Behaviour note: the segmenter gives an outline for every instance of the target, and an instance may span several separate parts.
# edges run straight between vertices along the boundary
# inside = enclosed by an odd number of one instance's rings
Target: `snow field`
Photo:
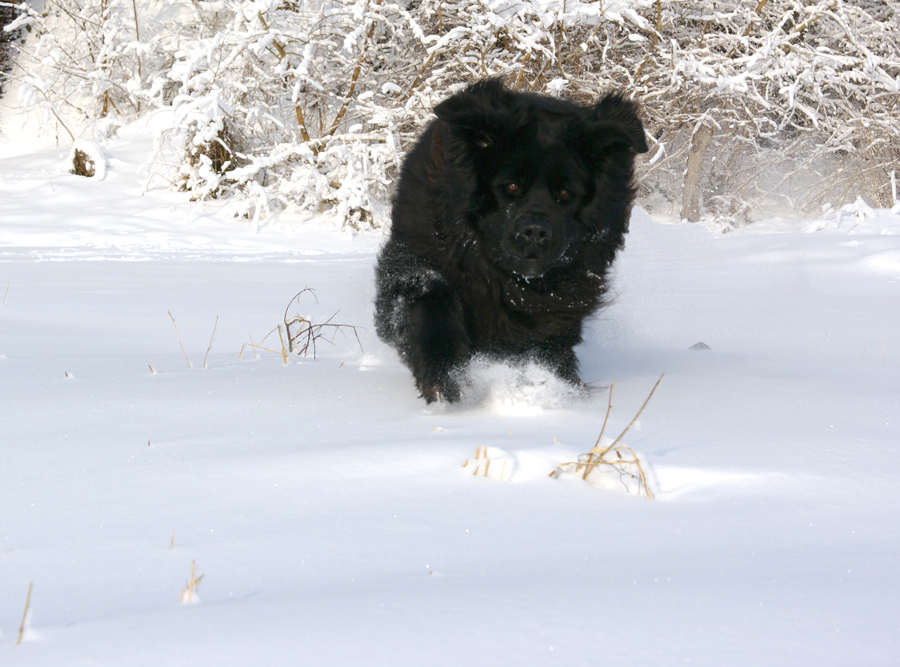
[[[900,655],[900,510],[900,343],[898,215],[881,211],[819,221],[815,234],[776,219],[759,228],[779,233],[717,234],[699,226],[659,224],[637,209],[616,271],[612,305],[592,321],[580,353],[584,379],[602,387],[616,381],[607,435],[616,436],[632,419],[662,371],[665,377],[625,442],[639,453],[658,500],[598,489],[571,474],[552,480],[548,473],[594,446],[608,404],[605,390],[578,401],[537,370],[481,369],[476,399],[460,406],[425,407],[395,354],[377,341],[371,324],[374,257],[380,238],[304,227],[279,218],[257,228],[154,186],[141,198],[146,179],[136,176],[144,134],[104,148],[109,165],[103,182],[60,173],[66,150],[42,149],[0,159],[0,289],[10,288],[0,312],[0,660],[5,665],[597,665],[892,665]],[[288,300],[303,287],[315,288],[319,303],[306,299],[291,309],[319,323],[328,318],[360,327],[361,350],[352,336],[318,347],[318,357],[282,362],[279,354],[237,355],[281,321]],[[514,475],[501,481],[463,467],[480,446],[511,461]],[[15,646],[29,581],[34,583],[26,641]],[[200,604],[178,604],[195,561]],[[206,369],[201,368],[216,317],[220,319]],[[186,365],[168,313],[172,313],[192,369]],[[701,340],[709,351],[688,351]]]

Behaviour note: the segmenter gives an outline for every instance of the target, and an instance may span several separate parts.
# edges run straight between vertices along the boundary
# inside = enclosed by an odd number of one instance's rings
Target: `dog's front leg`
[[[462,310],[457,299],[446,284],[436,284],[409,305],[406,350],[407,362],[415,378],[421,397],[429,403],[442,400],[455,403],[460,397],[460,392],[458,376],[470,355],[470,344],[466,333]]]
[[[546,365],[560,378],[576,386],[583,386],[579,373],[579,364],[573,348],[581,342],[581,335],[579,331],[568,335],[558,336],[544,342],[537,350],[535,355],[538,361]]]

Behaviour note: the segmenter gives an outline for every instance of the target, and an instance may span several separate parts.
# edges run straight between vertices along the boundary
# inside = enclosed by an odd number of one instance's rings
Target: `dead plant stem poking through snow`
[[[29,584],[25,606],[19,630],[16,644],[19,645],[22,641],[30,604],[30,599],[32,591],[33,582]]]
[[[219,317],[217,316],[214,324],[214,328],[211,337],[206,354],[204,357],[203,366],[204,369],[207,368],[207,358],[213,344],[214,338],[216,331]]]
[[[318,305],[318,300],[313,289],[309,288],[304,288],[291,299],[286,307],[283,319],[284,327],[284,334],[281,324],[277,325],[258,344],[254,343],[251,335],[251,342],[243,344],[239,353],[241,359],[247,346],[255,351],[262,350],[281,355],[283,362],[287,365],[290,353],[306,357],[311,350],[315,360],[317,352],[317,342],[325,342],[333,345],[335,338],[338,333],[345,335],[347,329],[352,331],[361,350],[363,349],[358,333],[358,327],[354,325],[333,323],[333,319],[341,311],[337,311],[321,324],[315,324],[309,319],[298,314],[289,319],[288,312],[292,304],[305,293],[310,293]],[[265,341],[277,331],[279,337],[281,349],[276,350],[264,346]],[[332,333],[329,337],[326,332]]]
[[[613,448],[636,422],[649,402],[664,376],[664,373],[662,373],[645,401],[635,416],[613,443],[604,449],[601,450],[599,446],[599,438],[598,443],[591,451],[592,454],[600,450],[602,457]],[[610,393],[610,399],[607,413],[611,410],[611,400],[612,384],[611,382]]]
[[[93,158],[81,149],[75,149],[73,156],[73,166],[71,172],[76,175],[88,177],[92,177],[96,174],[96,169]]]
[[[244,351],[248,347],[254,351],[254,358],[260,358],[256,350],[262,350],[276,354],[280,354],[284,363],[287,364],[287,356],[283,344],[283,338],[282,341],[282,348],[280,351],[264,346],[265,341],[280,328],[278,327],[273,329],[257,344],[253,342],[252,336],[250,336],[251,342],[243,344],[239,353],[239,358],[243,358]]]
[[[515,467],[514,460],[504,451],[498,448],[489,448],[485,446],[479,446],[476,450],[476,455],[474,459],[468,459],[463,463],[463,467],[472,466],[472,475],[486,477],[501,481],[509,481]],[[495,467],[490,467],[493,462]]]
[[[810,352],[812,352],[816,350],[821,344],[829,340],[830,340],[830,335],[827,331],[826,333],[826,337],[824,338],[811,349]]]
[[[617,477],[626,490],[644,495],[653,500],[654,495],[648,484],[639,457],[629,446],[619,444],[623,437],[637,421],[652,397],[664,376],[664,372],[659,378],[636,415],[615,440],[606,446],[601,443],[612,406],[611,399],[614,382],[610,386],[608,406],[602,429],[595,445],[589,452],[578,457],[578,461],[561,464],[550,476],[557,479],[564,473],[582,473],[582,479],[597,486],[606,487],[606,477]]]
[[[283,319],[288,340],[288,350],[303,356],[307,356],[310,346],[312,346],[313,358],[316,359],[316,341],[321,340],[333,344],[334,338],[338,332],[344,333],[342,329],[351,329],[362,351],[362,346],[358,334],[356,326],[343,324],[332,323],[333,318],[341,311],[337,311],[322,324],[315,324],[298,314],[289,320],[288,311],[295,300],[299,301],[300,297],[305,293],[310,293],[318,305],[318,300],[313,289],[306,287],[292,298],[287,305]],[[332,329],[332,334],[331,338],[324,337],[323,329]],[[291,326],[299,327],[292,334]]]
[[[280,323],[277,328],[281,345],[281,350],[282,360],[284,364],[287,364],[287,354],[285,348],[284,339]],[[290,346],[290,340],[289,343]]]
[[[185,588],[180,595],[180,603],[184,604],[188,604],[200,600],[196,596],[195,590],[205,575],[201,575],[195,578],[195,561],[192,561],[190,576]]]
[[[174,318],[169,310],[167,311],[172,321],[181,350],[184,356],[186,362],[189,368],[193,368],[187,356],[180,338]]]
[[[612,405],[611,402],[612,394],[614,386],[614,381],[611,381],[610,385],[608,401],[608,406],[600,433],[596,442],[594,449],[599,445],[603,436],[608,420]]]

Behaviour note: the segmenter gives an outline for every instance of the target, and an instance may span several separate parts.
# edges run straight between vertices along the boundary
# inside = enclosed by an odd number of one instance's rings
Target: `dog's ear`
[[[614,146],[622,146],[630,149],[637,153],[644,153],[649,150],[646,140],[643,126],[638,114],[639,108],[636,102],[625,99],[621,94],[608,94],[593,107],[585,124],[585,133],[589,135],[589,144],[596,150]]]
[[[462,129],[469,137],[482,146],[490,145],[496,137],[521,125],[524,119],[519,118],[522,114],[518,112],[515,95],[504,87],[502,79],[492,78],[480,81],[453,95],[436,106],[434,112],[440,120]]]

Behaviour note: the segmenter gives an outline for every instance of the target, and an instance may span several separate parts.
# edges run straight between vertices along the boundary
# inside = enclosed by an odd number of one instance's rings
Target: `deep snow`
[[[104,149],[109,165],[103,181],[68,175],[62,166],[69,148],[17,142],[7,126],[0,144],[0,292],[8,292],[0,309],[0,661],[5,665],[676,665],[892,665],[900,662],[900,251],[900,212],[856,210],[806,223],[771,220],[732,234],[650,220],[639,208],[615,273],[614,303],[591,323],[580,353],[584,378],[602,388],[615,381],[609,430],[615,436],[629,423],[662,371],[666,377],[626,440],[649,470],[657,501],[593,487],[572,475],[553,480],[548,473],[593,447],[606,411],[607,392],[576,402],[544,375],[484,370],[477,403],[426,408],[395,354],[376,340],[372,325],[372,267],[381,236],[331,231],[326,220],[300,225],[286,217],[256,228],[153,183],[145,195],[150,131],[137,124]],[[360,326],[361,350],[352,335],[318,347],[318,356],[283,364],[279,354],[237,355],[280,322],[289,299],[307,285],[317,292],[290,312]],[[476,477],[462,464],[482,445],[502,451],[515,468],[510,481]],[[177,603],[193,562],[197,563],[199,604]],[[29,582],[34,583],[25,641],[15,645]],[[219,323],[206,369],[201,367],[216,317]],[[193,367],[186,366],[169,312]],[[688,351],[698,341],[712,350]]]

